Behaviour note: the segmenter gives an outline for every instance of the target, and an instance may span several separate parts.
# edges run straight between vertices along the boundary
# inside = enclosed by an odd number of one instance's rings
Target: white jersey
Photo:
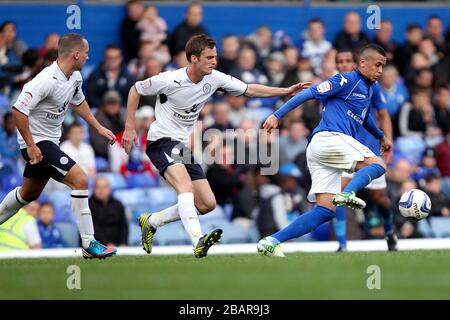
[[[77,106],[81,104],[85,99],[81,88],[82,84],[82,78],[80,72],[75,70],[68,80],[55,61],[53,64],[45,68],[34,78],[23,86],[22,91],[17,100],[13,105],[13,108],[28,116],[29,126],[34,142],[37,143],[44,140],[53,142],[58,145],[61,137],[61,129],[69,104]],[[18,143],[22,149],[28,147],[19,132],[18,135]]]
[[[236,96],[244,94],[247,89],[247,84],[229,75],[213,70],[211,74],[204,76],[202,80],[198,83],[193,83],[187,75],[187,68],[183,68],[173,71],[164,72],[142,81],[136,82],[135,87],[137,91],[140,95],[157,95],[155,111],[155,120],[152,124],[149,130],[147,139],[153,141],[157,140],[164,137],[168,137],[181,142],[187,144],[195,123],[204,105],[212,94],[218,90],[223,90],[231,94]]]

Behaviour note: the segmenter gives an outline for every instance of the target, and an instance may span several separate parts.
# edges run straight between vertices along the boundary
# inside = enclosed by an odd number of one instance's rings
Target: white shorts
[[[306,153],[308,166],[311,176],[312,184],[311,189],[308,195],[308,200],[312,202],[316,201],[316,194],[325,193],[338,194],[341,190],[341,177],[343,171],[353,172],[357,163],[364,160],[365,158],[376,157],[376,155],[368,148],[350,136],[337,132],[329,132],[325,131],[316,133],[309,144]]]
[[[383,174],[383,175],[372,181],[365,187],[365,189],[374,190],[376,190],[385,189],[387,186],[385,174]],[[353,178],[354,174],[352,172],[352,174],[345,172],[343,172],[342,177],[345,177],[350,179]]]

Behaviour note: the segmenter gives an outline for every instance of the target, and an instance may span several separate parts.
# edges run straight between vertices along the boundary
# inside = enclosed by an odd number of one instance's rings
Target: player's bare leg
[[[200,179],[192,181],[194,192],[194,199],[195,205],[200,215],[206,214],[214,210],[216,206],[216,200],[214,194],[211,189],[211,188],[207,179]]]
[[[72,189],[71,196],[71,206],[72,210],[75,215],[77,224],[82,241],[83,253],[83,257],[87,259],[90,258],[105,258],[113,255],[117,252],[115,248],[107,247],[95,240],[93,223],[88,201],[88,177],[77,163],[69,171],[61,181]]]
[[[0,225],[2,224],[15,214],[21,208],[27,204],[35,200],[39,197],[48,181],[48,179],[44,180],[29,178],[24,177],[22,186],[18,187],[13,190],[9,192],[0,205]]]

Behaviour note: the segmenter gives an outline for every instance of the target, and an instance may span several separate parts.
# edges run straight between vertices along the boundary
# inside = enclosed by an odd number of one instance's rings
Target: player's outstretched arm
[[[298,83],[289,87],[290,88],[271,87],[263,85],[257,84],[249,84],[245,93],[245,96],[250,97],[262,97],[285,96],[290,96],[295,94],[299,92],[304,89],[311,87],[311,82],[305,82],[303,83]]]
[[[17,128],[24,140],[27,146],[27,152],[30,159],[30,163],[33,164],[39,163],[43,157],[40,150],[37,146],[34,141],[29,127],[29,123],[28,116],[19,111],[13,106],[12,111],[13,119],[15,123]]]
[[[101,136],[103,136],[108,139],[109,143],[111,145],[115,143],[116,138],[113,132],[106,128],[101,125],[93,115],[87,102],[84,100],[81,104],[74,108],[74,111],[79,115],[91,126],[96,129]]]
[[[127,103],[127,114],[125,126],[125,129],[122,140],[122,145],[128,155],[131,150],[132,145],[137,143],[137,138],[135,120],[135,114],[140,100],[140,96],[135,87],[136,86],[132,86],[129,91]]]

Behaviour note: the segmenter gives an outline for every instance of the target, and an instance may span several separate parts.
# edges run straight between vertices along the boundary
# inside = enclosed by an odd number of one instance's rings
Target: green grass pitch
[[[203,259],[196,259],[190,255],[167,256],[120,256],[101,261],[78,259],[28,259],[0,260],[0,299],[450,299],[450,251],[421,251],[349,253],[290,253],[287,258],[272,258],[256,255],[211,255]],[[78,265],[81,271],[81,290],[68,290],[66,284],[69,276],[66,272],[69,265]],[[372,264],[380,267],[381,289],[368,290],[367,281],[372,274],[367,273],[367,268]]]

